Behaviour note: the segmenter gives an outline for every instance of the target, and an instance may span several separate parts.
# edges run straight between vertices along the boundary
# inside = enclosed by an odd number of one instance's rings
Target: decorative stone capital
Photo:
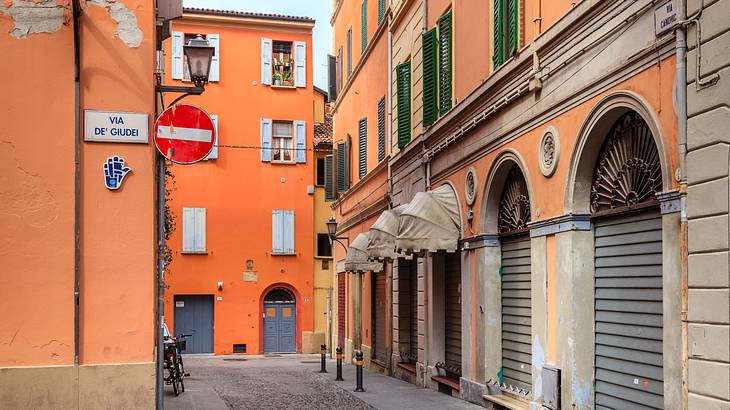
[[[536,237],[544,236],[569,231],[587,231],[591,229],[590,213],[574,213],[543,220],[528,223],[528,227],[530,228],[530,237]]]

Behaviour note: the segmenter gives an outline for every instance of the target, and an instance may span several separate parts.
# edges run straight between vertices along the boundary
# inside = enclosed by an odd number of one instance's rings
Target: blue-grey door
[[[296,306],[292,303],[264,303],[264,352],[296,352]]]
[[[186,348],[184,353],[213,353],[214,303],[214,295],[175,295],[174,299],[175,303],[174,316],[174,335],[188,334],[193,336],[186,338]]]

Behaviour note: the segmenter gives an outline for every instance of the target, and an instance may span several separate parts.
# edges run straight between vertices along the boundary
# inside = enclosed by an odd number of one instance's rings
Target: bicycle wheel
[[[172,384],[174,396],[178,396],[180,392],[179,389],[179,377],[177,374],[177,370],[176,366],[172,363],[170,363],[169,366],[168,371],[169,369],[169,374],[170,384]]]
[[[184,376],[182,363],[182,359],[180,358],[179,358],[176,364],[177,375],[177,379],[179,380],[181,392],[185,392],[184,381]]]

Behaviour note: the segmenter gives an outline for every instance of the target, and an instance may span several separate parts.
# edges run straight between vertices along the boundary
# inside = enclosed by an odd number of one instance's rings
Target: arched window
[[[530,205],[528,192],[526,183],[521,171],[517,165],[513,165],[506,179],[502,193],[499,206],[498,229],[500,234],[522,229],[526,228],[530,218]]]
[[[270,291],[266,294],[264,301],[266,303],[295,303],[295,298],[290,291],[284,288],[275,288]]]

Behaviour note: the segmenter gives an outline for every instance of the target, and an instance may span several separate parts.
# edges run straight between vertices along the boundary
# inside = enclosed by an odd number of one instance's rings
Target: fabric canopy
[[[408,253],[415,252],[434,252],[440,250],[454,252],[458,250],[458,241],[460,237],[461,225],[458,201],[453,188],[449,185],[443,185],[435,190],[417,193],[411,202],[402,212],[399,218],[399,227],[396,242],[396,251]]]
[[[369,260],[367,248],[368,244],[368,235],[364,233],[359,233],[348,248],[347,254],[345,260],[345,271],[354,272],[364,272],[371,271],[378,272],[382,270],[382,263],[374,262]]]
[[[395,243],[398,231],[399,221],[399,217],[408,204],[404,204],[390,210],[384,211],[372,226],[368,234],[369,243],[367,248],[370,258],[376,260],[392,260],[399,256],[395,251]]]

